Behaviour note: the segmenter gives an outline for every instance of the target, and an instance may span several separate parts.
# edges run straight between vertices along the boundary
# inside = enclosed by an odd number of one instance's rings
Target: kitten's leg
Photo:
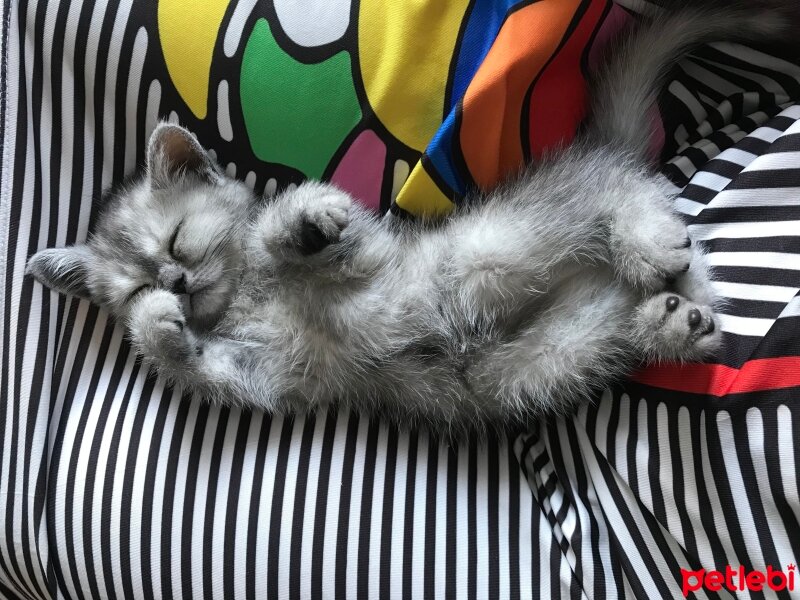
[[[691,265],[688,271],[679,275],[666,291],[645,300],[636,308],[630,342],[641,351],[644,357],[650,360],[698,360],[709,357],[718,349],[721,342],[721,334],[713,312],[722,303],[713,287],[710,268],[705,255],[697,243],[691,247]]]
[[[639,177],[620,178],[615,200],[618,204],[612,212],[610,223],[609,253],[616,273],[621,278],[641,290],[652,292],[663,289],[666,283],[689,270],[692,258],[692,248],[686,225],[680,216],[672,210],[672,196],[667,182],[658,177]]]
[[[191,390],[200,392],[211,400],[240,403],[252,401],[262,405],[271,397],[267,390],[257,395],[250,372],[247,368],[247,348],[237,341],[214,336],[197,336],[191,330],[184,317],[180,301],[174,294],[161,290],[156,290],[143,295],[133,303],[127,321],[130,337],[135,350],[161,374],[171,381]]]
[[[712,270],[708,264],[707,258],[699,244],[692,245],[691,267],[687,272],[677,277],[672,287],[679,295],[683,296],[696,303],[717,308],[722,303],[713,285]]]
[[[441,233],[437,245],[447,251],[442,267],[447,277],[447,287],[453,290],[461,314],[471,320],[506,318],[516,313],[530,300],[545,293],[560,280],[569,277],[580,261],[602,261],[606,250],[584,221],[546,202],[536,203],[527,198],[503,198],[489,199],[485,206],[454,218]],[[427,255],[433,255],[434,251],[422,251]]]
[[[550,308],[541,314],[513,340],[502,343],[487,353],[471,367],[468,374],[471,389],[481,398],[496,398],[499,403],[497,409],[503,417],[519,420],[567,410],[574,404],[590,399],[592,393],[630,369],[632,356],[626,343],[626,332],[630,318],[630,311],[635,301],[629,291],[611,281],[585,283],[578,278],[557,292],[558,297]]]
[[[293,190],[283,193],[262,209],[256,220],[251,238],[255,247],[250,249],[256,252],[266,251],[275,259],[292,263],[307,263],[310,257],[317,254],[330,245],[338,242],[343,230],[350,224],[353,201],[349,195],[333,186],[316,182],[307,182]]]
[[[645,300],[636,308],[630,335],[630,344],[639,349],[643,357],[651,361],[660,360],[692,361],[710,357],[718,350],[721,342],[721,333],[713,315],[713,310],[710,306],[696,303],[674,292],[663,292]]]
[[[139,354],[165,368],[176,373],[188,370],[194,371],[198,358],[202,352],[200,343],[188,326],[178,297],[164,290],[155,290],[143,294],[133,302],[128,316],[127,323],[132,343]]]
[[[285,291],[295,290],[300,296],[299,301],[308,304],[316,290],[328,295],[334,285],[338,293],[347,296],[353,291],[350,287],[354,279],[368,280],[389,263],[398,251],[399,246],[396,233],[379,221],[371,212],[355,203],[350,196],[332,185],[316,182],[306,182],[294,190],[284,193],[262,209],[254,221],[246,238],[247,259],[250,267],[265,268],[280,279]]]

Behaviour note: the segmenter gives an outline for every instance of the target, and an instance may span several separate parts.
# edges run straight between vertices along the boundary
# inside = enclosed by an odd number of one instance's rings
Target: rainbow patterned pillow
[[[309,178],[332,180],[377,212],[392,208],[414,214],[447,212],[472,187],[487,188],[553,144],[572,137],[585,105],[585,73],[610,35],[619,27],[627,14],[609,0],[451,0],[440,2],[388,2],[384,0],[271,0],[211,0],[200,3],[183,0],[159,0],[156,17],[164,65],[176,96],[176,117],[190,128],[244,179],[261,178],[267,190]]]

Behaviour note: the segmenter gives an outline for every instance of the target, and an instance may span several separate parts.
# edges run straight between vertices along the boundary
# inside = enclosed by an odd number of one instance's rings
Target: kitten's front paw
[[[710,357],[718,350],[721,342],[721,333],[711,307],[697,304],[679,295],[669,292],[664,292],[645,301],[637,309],[634,321],[634,341],[642,347],[647,358],[654,359],[689,361]]]
[[[297,235],[298,245],[298,251],[303,255],[315,254],[331,244],[339,241],[342,232],[349,224],[352,201],[349,196],[336,190],[330,190],[313,203],[309,203],[303,210],[298,224],[299,230]]]
[[[291,262],[304,262],[307,257],[318,253],[330,245],[339,241],[343,230],[350,224],[353,201],[349,195],[333,186],[317,182],[306,182],[295,189],[287,192],[280,196],[263,210],[255,223],[256,239],[261,242],[250,249],[257,253],[264,250],[274,257],[280,257]]]
[[[691,242],[685,224],[679,216],[666,209],[650,212],[645,220],[613,224],[611,249],[613,266],[619,276],[637,288],[648,291],[657,291],[663,289],[666,283],[676,278],[689,270],[692,256]]]
[[[187,325],[179,299],[173,294],[163,290],[156,290],[140,296],[131,309],[128,324],[132,342],[137,351],[146,358],[161,363],[179,363],[183,364],[197,356],[201,351],[197,341]]]

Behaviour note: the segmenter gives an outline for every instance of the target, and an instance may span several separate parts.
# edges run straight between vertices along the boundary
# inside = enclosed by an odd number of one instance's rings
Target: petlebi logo
[[[699,569],[695,571],[681,569],[683,597],[687,597],[689,593],[701,590],[714,591],[727,590],[731,592],[750,591],[761,591],[765,589],[776,591],[795,591],[795,564],[789,564],[785,570],[775,569],[770,565],[764,571],[760,570],[746,571],[743,565],[735,568],[730,565],[726,566],[725,571]]]

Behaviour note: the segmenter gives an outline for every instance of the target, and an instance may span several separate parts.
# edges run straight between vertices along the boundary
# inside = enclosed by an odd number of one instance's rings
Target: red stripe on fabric
[[[652,366],[634,375],[633,380],[649,386],[684,392],[720,396],[730,394],[761,391],[800,386],[800,357],[783,357],[779,358],[755,359],[747,362],[739,369],[717,364],[693,364]]]

